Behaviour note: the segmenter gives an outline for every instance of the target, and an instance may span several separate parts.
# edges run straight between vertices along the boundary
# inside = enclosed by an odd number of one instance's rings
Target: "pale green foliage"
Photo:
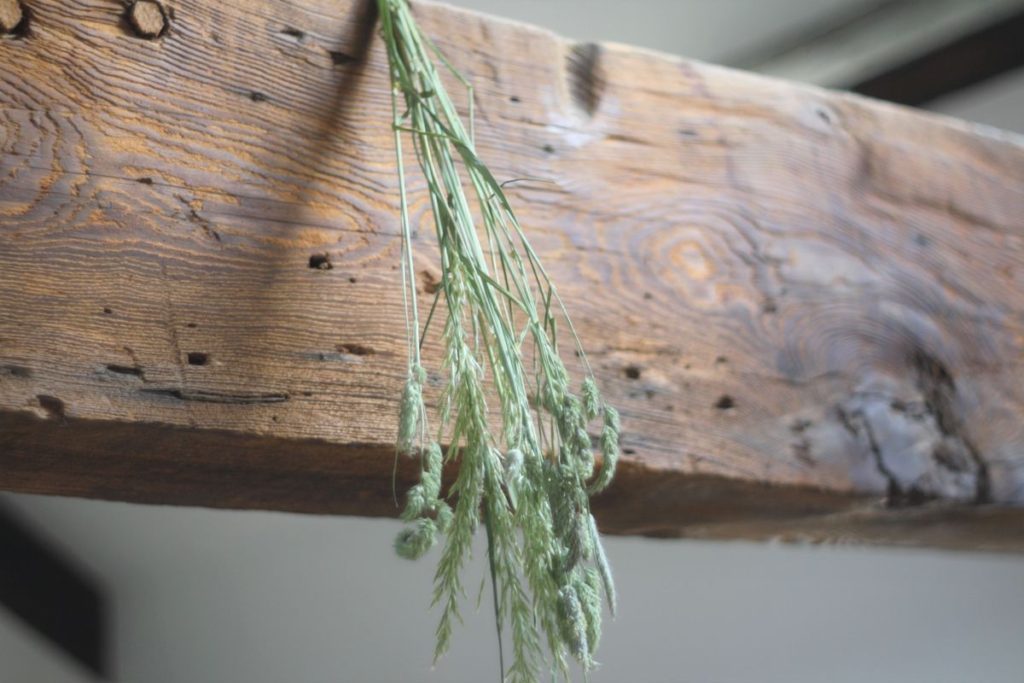
[[[599,492],[608,486],[614,474],[619,454],[619,447],[618,442],[620,430],[620,419],[617,410],[610,406],[605,406],[604,413],[604,422],[600,442],[601,448],[604,458],[602,468],[595,480],[591,484],[590,489],[591,493]]]
[[[591,662],[587,634],[588,624],[574,584],[570,584],[562,587],[559,592],[559,613],[562,636],[569,645],[570,651],[577,660],[586,663]]]
[[[595,555],[594,560],[600,575],[600,579],[604,588],[610,611],[614,617],[617,607],[617,598],[610,566],[604,552],[602,544],[600,544],[596,522],[591,515],[590,522],[591,535],[596,541],[594,547]]]
[[[597,417],[600,412],[601,404],[599,392],[596,383],[592,377],[588,376],[584,381],[581,390],[585,415],[588,420],[592,420]]]
[[[449,66],[437,49],[421,34],[405,0],[377,0],[390,67],[403,239],[403,271],[409,331],[409,370],[399,418],[398,452],[421,456],[421,481],[408,492],[403,518],[411,524],[396,540],[397,552],[412,559],[426,553],[440,530],[445,538],[435,576],[434,603],[442,605],[435,654],[439,658],[448,647],[463,594],[462,573],[478,526],[485,527],[497,627],[511,632],[512,658],[507,670],[502,660],[502,680],[535,681],[548,671],[567,677],[570,655],[590,670],[600,634],[601,592],[615,606],[611,575],[589,507],[588,482],[593,492],[609,484],[618,454],[618,414],[602,401],[579,342],[552,283],[527,240],[500,185],[476,155],[472,131],[472,90],[468,132],[433,63],[434,58]],[[440,252],[441,284],[422,330],[419,325],[402,145],[403,136],[410,138],[427,187]],[[436,312],[443,319],[444,369],[447,379],[439,401],[437,426],[429,430],[422,394],[425,379],[419,349]],[[568,374],[559,356],[556,318],[565,322],[586,374],[579,396],[570,391]],[[588,423],[603,413],[602,466],[596,470]],[[441,487],[442,461],[457,463],[457,476],[447,493]],[[490,401],[500,416],[500,429],[489,415]],[[443,456],[439,442],[451,444]]]
[[[422,385],[425,373],[420,365],[411,366],[404,390],[400,406],[399,431],[397,442],[398,452],[405,454],[412,454],[417,439],[420,422],[423,411],[422,392]]]
[[[420,518],[411,526],[400,532],[395,541],[395,551],[401,556],[408,559],[417,559],[425,554],[433,545],[436,539],[437,528],[435,522],[428,518]]]
[[[594,652],[597,648],[600,640],[601,602],[601,596],[602,586],[598,571],[593,568],[587,568],[582,578],[577,578],[574,584],[575,589],[580,601],[587,628],[587,642],[589,651]]]

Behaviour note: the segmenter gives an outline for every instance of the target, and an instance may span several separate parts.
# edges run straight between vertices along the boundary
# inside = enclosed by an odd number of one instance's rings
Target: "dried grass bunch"
[[[615,409],[603,403],[579,340],[554,287],[523,232],[500,184],[477,156],[473,140],[472,89],[420,31],[406,0],[378,0],[382,36],[388,52],[392,90],[393,123],[400,196],[409,373],[400,407],[398,452],[421,460],[421,481],[409,491],[402,517],[409,523],[394,542],[399,555],[413,560],[422,556],[443,536],[443,548],[435,576],[434,603],[442,606],[434,658],[447,651],[463,593],[462,574],[478,525],[485,528],[499,642],[506,627],[511,632],[512,656],[508,669],[501,651],[502,680],[535,681],[546,671],[568,678],[570,657],[591,670],[600,635],[603,597],[614,614],[615,596],[612,577],[589,504],[589,496],[605,488],[612,479],[618,454],[619,420]],[[426,184],[440,251],[441,281],[422,329],[417,300],[402,141],[410,140]],[[435,314],[441,319],[446,379],[433,426],[424,405],[421,347]],[[558,322],[563,320],[586,376],[578,392],[574,392],[558,350]],[[467,130],[435,65],[435,59],[468,89],[470,106]],[[599,445],[602,457],[598,467],[588,426],[599,418],[602,423]],[[442,491],[442,467],[447,462],[457,465],[457,477],[447,491]],[[490,417],[496,407],[501,420]]]

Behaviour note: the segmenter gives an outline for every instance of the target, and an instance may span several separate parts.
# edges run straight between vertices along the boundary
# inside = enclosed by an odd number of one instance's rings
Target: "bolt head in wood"
[[[154,39],[165,33],[167,26],[167,15],[162,5],[154,0],[137,0],[129,6],[127,13],[127,20],[132,29],[137,36],[146,39]]]
[[[25,17],[25,12],[19,0],[0,0],[0,34],[5,35],[15,33],[19,28]]]

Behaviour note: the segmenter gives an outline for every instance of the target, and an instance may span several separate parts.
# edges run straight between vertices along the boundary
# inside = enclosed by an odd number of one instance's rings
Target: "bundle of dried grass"
[[[445,539],[435,579],[434,602],[443,606],[434,658],[447,650],[463,592],[461,575],[479,524],[485,527],[499,641],[506,627],[511,631],[512,659],[508,669],[501,654],[502,680],[536,681],[545,669],[568,678],[570,656],[589,671],[600,636],[603,594],[614,613],[614,588],[588,498],[610,484],[618,454],[619,418],[614,408],[604,405],[579,340],[554,287],[523,232],[499,182],[477,156],[473,140],[472,89],[419,30],[406,0],[378,0],[382,34],[389,58],[403,241],[403,276],[407,308],[409,376],[400,406],[398,452],[422,459],[422,480],[409,491],[403,517],[410,524],[395,541],[397,554],[412,559],[423,556],[441,535]],[[427,186],[440,251],[441,283],[421,329],[413,265],[411,231],[402,144],[410,139]],[[444,369],[447,379],[432,428],[421,393],[426,376],[419,351],[435,314],[443,318]],[[564,321],[586,376],[578,393],[573,392],[558,347],[558,321]],[[435,65],[435,59],[451,72],[470,92],[467,130]],[[604,423],[598,443],[603,456],[598,468],[587,426],[599,417]],[[458,473],[448,491],[442,491],[442,463],[455,462]],[[500,420],[489,419],[492,408],[500,410]]]

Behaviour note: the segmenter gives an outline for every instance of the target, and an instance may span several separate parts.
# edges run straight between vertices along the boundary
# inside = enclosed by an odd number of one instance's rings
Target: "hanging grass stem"
[[[382,35],[388,55],[403,242],[402,271],[408,340],[408,376],[399,419],[398,453],[421,457],[421,481],[409,491],[403,517],[410,525],[396,540],[397,553],[412,560],[425,554],[438,536],[445,538],[435,576],[434,603],[442,606],[434,658],[447,651],[463,593],[462,575],[477,527],[484,522],[499,644],[506,629],[510,632],[511,657],[507,670],[501,650],[502,679],[517,682],[536,681],[544,672],[569,678],[568,660],[575,658],[586,671],[594,666],[593,655],[600,637],[601,593],[614,608],[611,574],[589,506],[588,486],[596,492],[609,484],[617,457],[619,424],[617,413],[602,401],[579,340],[553,284],[530,245],[499,183],[475,153],[471,87],[418,28],[406,0],[378,0]],[[424,326],[420,328],[402,139],[409,140],[425,182],[438,243],[442,278]],[[436,319],[444,350],[443,371],[446,376],[433,429],[429,424],[422,393],[425,376],[420,348]],[[566,327],[586,375],[578,396],[570,390],[568,373],[559,355],[557,323]],[[441,63],[468,92],[468,130],[450,97],[434,62]],[[588,423],[603,414],[601,467],[596,471]],[[442,462],[455,463],[458,475],[447,491],[441,491]],[[442,457],[441,443],[450,444]]]

